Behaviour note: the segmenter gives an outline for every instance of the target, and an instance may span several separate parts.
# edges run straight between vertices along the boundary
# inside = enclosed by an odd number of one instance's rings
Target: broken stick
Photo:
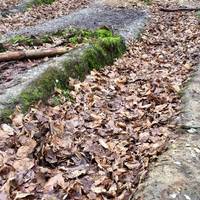
[[[50,57],[58,55],[61,55],[68,52],[69,50],[69,48],[63,47],[59,48],[43,49],[32,50],[20,51],[8,52],[0,53],[0,62],[11,61],[19,60],[24,59],[33,59],[46,57]]]
[[[198,12],[196,11],[200,11],[200,8],[161,8],[158,10],[165,12],[179,12],[186,11],[187,12],[194,11]]]

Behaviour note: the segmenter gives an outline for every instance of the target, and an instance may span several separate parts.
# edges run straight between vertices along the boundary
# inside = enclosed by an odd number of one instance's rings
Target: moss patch
[[[10,43],[15,44],[24,45],[33,46],[34,40],[32,38],[25,36],[21,35],[17,35],[15,36],[10,39]]]
[[[123,40],[118,36],[115,36],[111,37],[107,37],[99,39],[99,40],[92,44],[90,44],[90,48],[87,48],[80,57],[64,64],[65,70],[67,74],[68,77],[77,78],[81,80],[84,80],[86,74],[87,74],[93,69],[99,69],[103,66],[108,65],[113,63],[114,59],[118,57],[123,54],[126,48],[125,47]]]
[[[13,113],[14,111],[12,107],[7,107],[9,108],[5,108],[2,112],[1,110],[0,117],[0,122],[3,122],[8,123],[10,121],[10,117]]]
[[[200,11],[197,12],[197,16],[200,20]]]
[[[30,106],[40,100],[46,101],[50,95],[54,92],[55,87],[58,87],[58,82],[60,88],[65,89],[62,91],[68,91],[68,85],[69,77],[75,78],[77,79],[84,80],[86,74],[88,74],[90,70],[95,69],[99,69],[104,66],[112,64],[115,58],[116,58],[123,54],[126,48],[123,39],[119,36],[113,35],[111,31],[105,30],[99,30],[92,33],[99,36],[94,40],[90,40],[88,47],[87,47],[78,53],[74,55],[66,57],[66,60],[62,63],[62,67],[51,67],[45,72],[36,80],[28,87],[24,90],[21,94],[13,103],[13,105],[19,104],[23,112],[26,112]],[[60,101],[57,99],[58,100],[56,103]]]
[[[143,2],[148,5],[151,5],[152,4],[152,0],[140,0]]]
[[[115,58],[119,57],[125,50],[125,46],[120,36],[114,36],[112,37],[108,37],[102,38],[97,41],[84,51],[82,55],[66,61],[63,65],[64,68],[61,70],[51,69],[42,76],[36,83],[21,94],[20,99],[20,105],[22,106],[22,110],[25,111],[29,108],[30,105],[36,102],[41,99],[45,100],[53,92],[56,82],[58,81],[62,88],[66,88],[68,84],[69,77],[76,78],[83,80],[86,74],[88,74],[90,70],[94,69],[99,69],[99,68],[108,64],[112,64]]]
[[[27,7],[31,7],[33,5],[39,6],[45,4],[46,5],[51,4],[56,0],[34,0],[30,3],[29,3]]]
[[[3,52],[7,51],[6,50],[6,49],[2,43],[0,43],[0,53]]]
[[[75,45],[85,43],[93,42],[99,39],[99,38],[112,37],[112,31],[107,29],[98,29],[94,31],[71,28],[69,29],[65,29],[51,34],[47,34],[40,36],[32,36],[16,35],[11,38],[8,42],[7,44],[3,44],[1,45],[8,46],[12,46],[12,48],[18,46],[26,46],[28,47],[41,46],[44,44],[53,44],[55,40],[56,41],[60,41],[62,46],[65,45],[71,44]]]

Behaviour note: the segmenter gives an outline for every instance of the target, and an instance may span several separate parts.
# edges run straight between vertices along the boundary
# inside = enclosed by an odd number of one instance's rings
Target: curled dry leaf
[[[10,126],[6,124],[1,124],[0,135],[5,136],[7,135],[10,136],[14,135],[14,129]]]
[[[70,85],[75,89],[69,93],[73,98],[73,102],[65,102],[61,105],[54,107],[42,104],[37,104],[24,116],[18,111],[12,118],[12,126],[2,124],[0,130],[0,186],[1,190],[0,199],[13,199],[28,198],[33,194],[35,199],[99,199],[97,200],[108,199],[128,200],[142,179],[146,177],[150,161],[165,150],[167,142],[172,134],[170,120],[177,116],[180,110],[180,96],[177,94],[197,61],[197,48],[199,44],[199,35],[198,21],[192,12],[186,12],[179,14],[158,12],[158,2],[164,6],[164,2],[154,1],[150,7],[152,14],[152,20],[140,38],[130,44],[126,53],[111,66],[107,66],[99,71],[95,70],[81,83],[77,80],[70,79]],[[33,8],[42,17],[46,11],[39,12],[41,8]],[[65,5],[69,1],[58,0],[63,3],[51,5]],[[25,13],[28,24],[30,14]],[[57,89],[58,95],[62,95],[61,91]],[[21,65],[28,65],[24,61]],[[77,3],[81,1],[72,0]]]
[[[15,196],[14,200],[27,199],[31,197],[34,197],[34,194],[28,193],[17,192],[16,196]]]
[[[16,171],[20,172],[21,171],[25,171],[31,169],[33,166],[34,168],[34,161],[33,159],[25,158],[21,158],[23,159],[16,160],[14,161],[13,166],[14,167]]]
[[[19,127],[23,126],[23,119],[24,115],[21,113],[17,111],[14,115],[14,117],[12,119],[12,123],[15,127]]]
[[[63,189],[65,189],[66,185],[65,181],[63,177],[63,174],[61,173],[58,174],[50,178],[46,184],[44,186],[44,192],[46,193],[53,192],[55,187],[58,186],[59,186]]]

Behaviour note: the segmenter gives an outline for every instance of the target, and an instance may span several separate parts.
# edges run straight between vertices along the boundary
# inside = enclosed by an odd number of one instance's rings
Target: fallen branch
[[[56,48],[46,49],[28,50],[24,51],[6,52],[0,53],[0,62],[11,61],[19,60],[24,59],[33,59],[46,57],[50,57],[58,55],[61,55],[69,51],[69,48],[63,47],[61,48]]]
[[[180,12],[184,11],[188,12],[193,11],[200,11],[200,8],[161,8],[158,10],[165,12]]]

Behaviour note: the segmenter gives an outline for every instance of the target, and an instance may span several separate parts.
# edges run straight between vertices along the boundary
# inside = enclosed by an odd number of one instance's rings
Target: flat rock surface
[[[124,37],[126,41],[135,38],[144,26],[147,19],[147,13],[142,10],[131,9],[125,8],[116,8],[108,6],[104,6],[97,4],[92,4],[94,5],[88,8],[82,9],[71,14],[48,21],[37,25],[32,27],[27,27],[15,32],[10,32],[6,34],[6,38],[11,37],[15,35],[20,35],[22,34],[31,36],[34,35],[42,35],[42,34],[55,32],[62,29],[71,27],[94,29],[101,27],[106,27],[111,28],[114,32],[119,34]],[[0,109],[5,107],[9,102],[10,97],[15,97],[32,82],[35,78],[45,71],[44,70],[40,71],[41,67],[36,66],[34,69],[25,71],[26,72],[16,75],[16,76],[9,85],[9,87],[5,87],[5,85],[0,85],[0,89],[2,88],[0,95]],[[48,70],[48,63],[41,68],[43,69]],[[27,77],[26,73],[30,74],[31,71],[32,75],[27,78],[22,77]]]
[[[114,32],[121,34],[125,39],[131,39],[138,34],[139,30],[143,27],[145,22],[147,18],[147,13],[142,10],[123,8],[115,8],[107,6],[95,6],[94,6],[80,10],[69,15],[54,19],[41,24],[39,24],[33,27],[28,27],[18,31],[14,32],[9,32],[4,36],[9,37],[19,34],[32,35],[38,35],[46,33],[56,32],[57,31],[71,26],[81,28],[94,29],[99,27],[106,26],[112,28]]]
[[[150,171],[148,177],[139,187],[137,194],[133,199],[134,200],[192,200],[199,200],[200,198],[200,140],[200,88],[200,71],[198,66],[198,70],[194,74],[192,78],[188,82],[184,94],[182,98],[182,114],[180,122],[180,125],[185,128],[184,133],[180,134],[176,140],[170,145],[168,150],[164,154],[159,157],[158,161],[151,166]]]
[[[0,91],[1,89],[0,96],[0,111],[5,108],[9,105],[12,104],[13,99],[17,98],[21,93],[24,90],[34,81],[38,79],[43,73],[52,68],[58,68],[62,69],[62,66],[65,61],[71,58],[75,55],[81,55],[81,52],[86,48],[79,48],[81,49],[76,49],[62,56],[53,58],[53,59],[45,63],[43,63],[35,67],[24,72],[25,73],[16,74],[15,78],[9,83],[9,86],[5,87],[4,88],[4,84],[0,85]]]
[[[199,65],[198,69],[194,74],[190,81],[189,80],[184,94],[183,101],[183,105],[182,124],[185,128],[195,128],[199,129],[200,127],[200,65]]]
[[[159,156],[157,161],[151,165],[148,175],[144,181],[140,184],[138,189],[132,200],[200,200],[200,139],[200,73],[199,66],[195,67],[196,71],[185,85],[185,86],[182,98],[182,104],[181,115],[177,121],[178,122],[177,130],[178,134],[176,139],[171,141],[172,142],[169,146],[167,151],[160,156]],[[198,1],[195,5],[194,1],[176,1],[178,6],[194,7],[198,5]],[[193,60],[199,58],[198,54]],[[182,127],[182,130],[178,127]]]
[[[169,150],[159,157],[158,161],[154,164],[151,167],[148,179],[144,183],[140,185],[137,195],[132,199],[135,200],[182,200],[200,200],[200,167],[200,156],[199,158],[200,150],[200,136],[197,134],[188,134],[181,135],[179,139],[173,144],[169,148]]]

